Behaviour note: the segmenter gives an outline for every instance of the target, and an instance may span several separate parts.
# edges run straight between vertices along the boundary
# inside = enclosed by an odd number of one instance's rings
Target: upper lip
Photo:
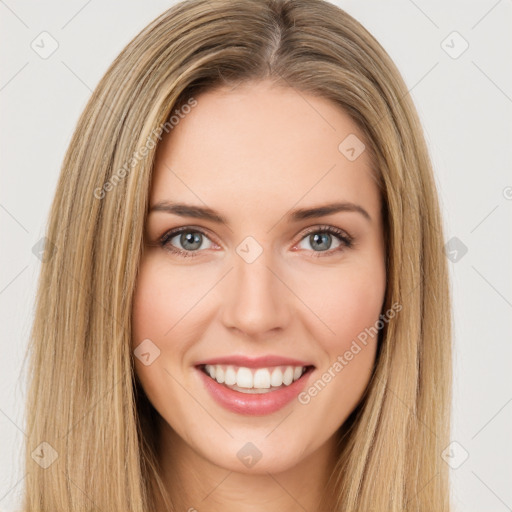
[[[301,366],[305,367],[309,366],[313,366],[311,363],[291,358],[283,357],[275,355],[268,355],[257,357],[250,357],[239,355],[230,355],[232,356],[217,357],[201,361],[196,364],[196,366],[221,364],[230,365],[241,367],[256,368],[279,366]]]

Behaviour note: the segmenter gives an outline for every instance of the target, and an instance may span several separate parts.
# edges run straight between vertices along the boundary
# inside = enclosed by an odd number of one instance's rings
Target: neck
[[[332,509],[332,491],[327,491],[327,484],[334,468],[337,456],[336,435],[293,467],[278,473],[265,472],[261,473],[240,473],[219,466],[201,456],[182,440],[165,421],[161,419],[159,456],[164,485],[176,510],[195,512],[206,510],[210,512],[254,512],[264,510],[268,512],[294,512],[301,510],[312,512],[322,512]],[[167,510],[159,503],[158,512]]]

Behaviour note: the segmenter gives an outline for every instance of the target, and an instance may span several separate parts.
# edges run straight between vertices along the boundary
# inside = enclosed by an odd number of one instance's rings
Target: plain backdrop
[[[443,456],[452,465],[452,491],[457,510],[468,512],[512,511],[512,371],[512,281],[511,277],[512,161],[512,54],[512,0],[453,1],[399,0],[380,2],[376,0],[340,1],[334,2],[360,21],[381,43],[399,67],[419,112],[433,160],[443,214],[454,302],[455,362],[452,444]],[[169,0],[136,1],[50,0],[45,2],[0,0],[0,135],[1,153],[0,210],[1,242],[0,289],[0,510],[17,511],[25,474],[23,467],[25,377],[21,368],[33,315],[35,285],[40,266],[36,248],[42,236],[65,152],[79,116],[97,83],[122,48],[148,23],[175,3]],[[43,45],[49,52],[54,44],[59,45],[50,56],[41,55]]]

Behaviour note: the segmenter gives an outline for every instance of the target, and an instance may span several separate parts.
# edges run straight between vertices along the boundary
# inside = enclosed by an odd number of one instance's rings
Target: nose
[[[225,288],[225,299],[223,303],[222,319],[226,328],[239,331],[252,338],[264,338],[270,331],[285,330],[290,321],[292,301],[290,299],[291,292],[280,278],[271,257],[270,250],[264,250],[260,256],[250,264],[241,257],[236,256],[234,260],[234,268],[229,274]]]

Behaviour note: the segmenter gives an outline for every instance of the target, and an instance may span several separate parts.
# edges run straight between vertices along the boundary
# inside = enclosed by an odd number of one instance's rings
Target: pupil
[[[313,237],[314,243],[312,243],[313,248],[317,242],[320,241],[320,243],[322,243],[322,239],[321,241],[322,238],[325,243],[325,245],[329,246],[330,234],[326,233],[318,234],[319,233],[310,236],[312,236]],[[325,247],[320,247],[320,250],[326,250],[329,248],[324,246]]]
[[[192,233],[190,232],[186,234],[181,236],[181,238],[180,243],[181,243],[183,247],[190,250],[199,248],[201,244],[201,234],[199,233]],[[192,244],[192,247],[189,245],[186,244]]]

